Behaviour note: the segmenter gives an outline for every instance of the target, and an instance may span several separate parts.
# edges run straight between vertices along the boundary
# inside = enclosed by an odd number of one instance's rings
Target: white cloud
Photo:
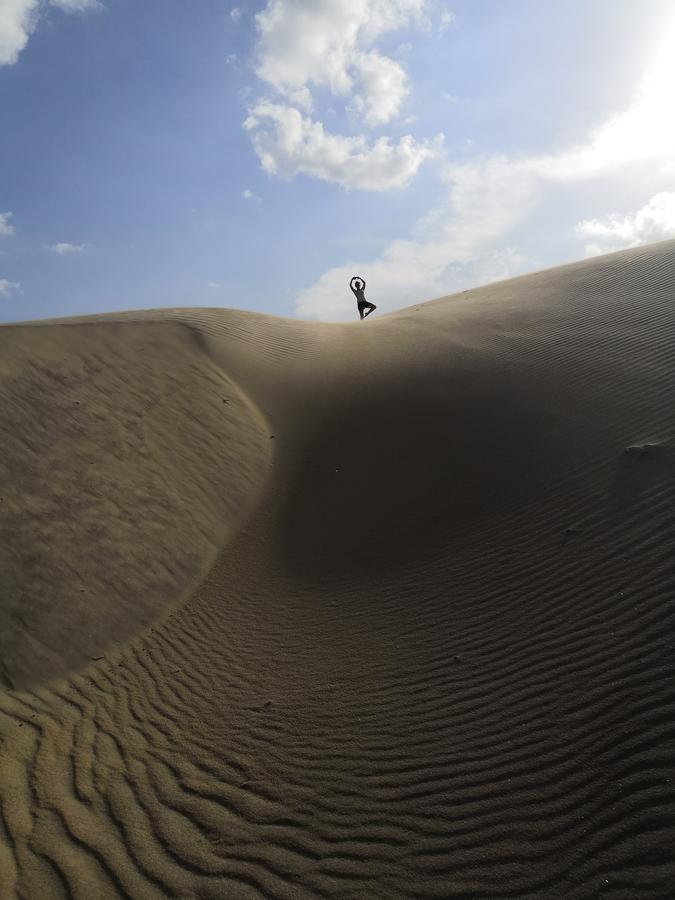
[[[242,14],[241,9],[235,7],[230,10],[230,17],[235,24],[240,18]]]
[[[361,91],[355,95],[350,108],[360,115],[369,126],[381,125],[396,117],[402,102],[408,93],[407,77],[401,65],[390,58],[373,51],[354,58],[354,67],[359,76]]]
[[[585,246],[584,250],[584,254],[586,258],[590,258],[605,254],[612,251],[604,248],[600,245],[595,243],[590,243]]]
[[[12,65],[16,63],[19,55],[26,45],[31,34],[37,25],[41,13],[47,5],[58,8],[67,13],[87,11],[97,9],[101,7],[99,0],[49,0],[45,3],[40,0],[0,0],[0,65]]]
[[[337,183],[346,188],[374,191],[379,191],[402,187],[410,181],[424,161],[437,154],[442,140],[442,135],[432,142],[418,143],[408,134],[395,143],[384,136],[369,144],[363,136],[348,137],[328,133],[321,122],[313,121],[292,107],[262,101],[254,107],[244,123],[265,171],[286,178],[301,174]]]
[[[13,65],[26,44],[30,35],[36,24],[39,4],[39,0],[3,0],[0,4],[0,65]]]
[[[586,256],[593,256],[603,253],[675,237],[675,192],[661,192],[653,197],[641,208],[634,213],[623,216],[612,213],[603,220],[596,219],[584,220],[578,223],[575,230],[578,237],[582,239],[594,238],[592,243],[586,244],[585,249]]]
[[[14,215],[10,212],[0,213],[0,236],[10,236],[14,234],[15,229],[9,220]]]
[[[427,0],[313,0],[309,2],[294,0],[268,0],[267,7],[255,17],[259,35],[256,71],[259,77],[290,101],[309,111],[312,106],[311,88],[326,87],[335,95],[347,97],[357,86],[357,104],[369,124],[379,124],[389,121],[397,112],[408,91],[406,73],[397,62],[381,55],[373,49],[374,42],[384,34],[420,19]]]
[[[20,283],[10,281],[5,279],[0,279],[0,296],[7,297],[11,294],[16,291],[20,291]]]
[[[211,289],[216,289],[220,287],[222,285],[218,282],[207,282],[207,287]]]
[[[85,244],[74,244],[66,242],[60,242],[48,246],[48,249],[52,252],[60,255],[86,253],[90,247]]]

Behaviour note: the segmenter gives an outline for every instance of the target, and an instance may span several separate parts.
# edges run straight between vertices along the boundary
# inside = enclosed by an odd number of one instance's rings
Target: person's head
[[[359,290],[363,287],[363,283],[358,279],[355,279],[354,284],[357,290]]]

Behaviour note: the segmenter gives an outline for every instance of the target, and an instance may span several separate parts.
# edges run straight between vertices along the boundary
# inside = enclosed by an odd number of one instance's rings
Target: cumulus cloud
[[[48,249],[52,252],[60,255],[86,253],[89,248],[87,244],[74,244],[66,242],[60,242],[48,246]]]
[[[13,65],[26,44],[30,35],[36,24],[38,15],[39,0],[4,0],[0,5],[0,65]]]
[[[421,16],[427,0],[314,0],[310,3],[296,0],[268,0],[267,7],[255,16],[259,35],[256,71],[258,76],[290,101],[309,111],[312,105],[311,88],[326,87],[335,95],[346,97],[354,92],[367,123],[376,124],[387,122],[397,113],[408,91],[406,74],[398,63],[377,53],[372,46],[383,34],[400,28]]]
[[[9,221],[13,215],[11,212],[0,213],[0,236],[10,236],[14,234],[15,228]]]
[[[0,279],[0,296],[7,297],[13,293],[20,290],[20,283],[10,281],[6,279]]]
[[[37,25],[40,14],[47,5],[58,8],[66,13],[83,12],[100,8],[100,0],[49,0],[45,3],[40,0],[0,0],[0,65],[12,65],[16,63],[19,55],[26,45],[31,34]]]
[[[402,67],[392,59],[374,51],[356,56],[353,69],[358,73],[361,91],[354,96],[350,108],[360,115],[369,126],[381,125],[396,117],[403,100],[408,93],[407,77]]]
[[[384,136],[370,141],[363,135],[342,135],[330,133],[314,113],[314,90],[321,88],[344,100],[346,111],[369,127],[384,126],[397,117],[410,90],[406,71],[399,62],[381,53],[374,44],[385,34],[415,22],[422,24],[426,0],[281,0],[268,0],[267,5],[255,18],[258,35],[255,66],[258,77],[277,93],[277,100],[261,99],[252,105],[244,124],[264,169],[269,173],[289,179],[300,173],[348,188],[379,191],[406,186],[424,161],[436,155],[440,140],[417,142],[410,134],[394,141]]]
[[[585,247],[586,256],[592,256],[617,250],[675,237],[675,192],[661,192],[650,199],[642,208],[631,214],[625,215],[611,214],[605,218],[584,220],[578,223],[575,230],[578,237],[591,240]]]
[[[422,163],[437,153],[441,143],[441,136],[430,142],[418,143],[408,134],[395,143],[384,136],[369,144],[363,136],[348,137],[328,133],[321,122],[315,122],[292,107],[263,101],[254,106],[244,124],[244,128],[250,133],[254,148],[265,171],[286,179],[302,174],[339,184],[343,187],[369,191],[382,191],[403,187],[413,178]]]
[[[238,22],[241,17],[242,13],[240,8],[235,7],[230,10],[230,17],[233,22]]]

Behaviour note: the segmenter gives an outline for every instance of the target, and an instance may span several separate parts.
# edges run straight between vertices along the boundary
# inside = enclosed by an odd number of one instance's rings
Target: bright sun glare
[[[675,152],[675,119],[672,115],[673,101],[675,97],[675,19],[673,19],[659,43],[650,66],[640,82],[635,102],[627,111],[610,121],[597,132],[590,148],[596,166],[666,156]]]

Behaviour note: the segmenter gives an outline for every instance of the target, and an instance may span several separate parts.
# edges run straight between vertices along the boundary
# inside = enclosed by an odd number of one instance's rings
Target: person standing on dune
[[[356,297],[359,314],[362,320],[376,309],[376,305],[366,300],[364,292],[366,284],[365,279],[359,276],[353,276],[350,282],[350,288]]]

